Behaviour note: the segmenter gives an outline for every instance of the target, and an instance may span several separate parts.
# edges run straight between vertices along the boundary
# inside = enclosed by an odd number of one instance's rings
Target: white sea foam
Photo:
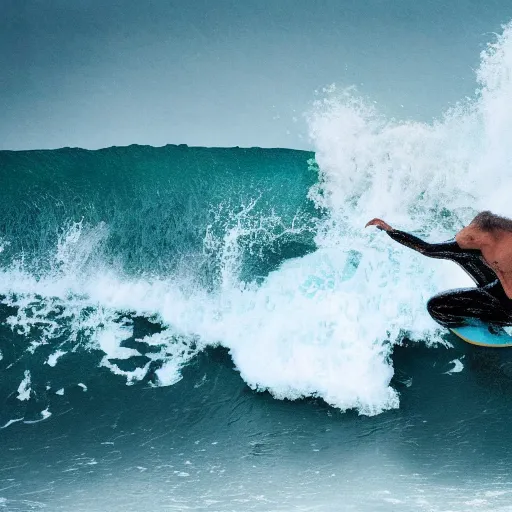
[[[17,419],[12,419],[10,420],[2,426],[1,425],[0,429],[4,429],[15,423],[22,421],[23,421],[24,418],[15,418]]]
[[[375,414],[399,405],[398,393],[389,385],[394,371],[389,360],[392,347],[406,335],[414,340],[440,341],[439,330],[424,309],[427,298],[441,289],[471,284],[466,275],[450,263],[428,260],[392,242],[384,233],[362,227],[370,219],[379,215],[398,228],[415,231],[432,240],[449,239],[477,210],[490,208],[505,215],[512,213],[506,185],[511,175],[512,151],[509,141],[512,134],[512,26],[507,26],[498,41],[484,52],[478,75],[481,90],[474,99],[457,106],[433,124],[402,122],[385,119],[350,90],[339,92],[332,88],[310,113],[311,134],[321,175],[309,197],[329,213],[316,234],[317,252],[285,263],[257,285],[241,283],[239,273],[248,234],[272,239],[304,228],[298,224],[282,225],[275,215],[254,218],[252,203],[230,218],[220,239],[210,227],[205,234],[205,253],[218,257],[221,269],[217,291],[205,291],[180,275],[160,279],[128,278],[98,264],[95,254],[108,235],[108,225],[71,224],[60,237],[51,273],[36,279],[19,263],[0,271],[0,293],[7,293],[5,302],[18,307],[18,313],[7,320],[12,329],[27,336],[37,333],[40,344],[65,335],[75,344],[73,350],[95,348],[105,353],[101,363],[131,383],[144,378],[153,360],[162,362],[156,373],[159,385],[171,385],[179,380],[181,367],[207,346],[220,344],[228,348],[243,379],[254,389],[268,390],[278,398],[321,397],[339,409],[354,408],[363,414]],[[130,321],[118,318],[121,311],[158,319],[166,329],[141,341],[158,349],[145,354],[151,361],[133,371],[123,370],[114,361],[141,355],[120,343],[134,333]],[[18,393],[24,398],[31,391],[27,373]],[[57,351],[47,360],[58,365]]]
[[[57,363],[58,359],[66,353],[65,351],[57,350],[57,351],[49,356],[46,362],[49,366],[54,367]]]
[[[451,369],[444,373],[450,375],[454,373],[460,373],[464,368],[464,366],[460,359],[455,359],[449,362],[454,365]]]
[[[40,412],[41,418],[36,420],[27,420],[23,421],[23,423],[28,424],[33,424],[38,423],[47,419],[51,416],[52,416],[52,414],[49,410],[49,407],[47,407],[47,408]]]
[[[31,392],[31,378],[30,371],[26,370],[24,373],[24,378],[19,385],[18,390],[18,394],[17,398],[21,401],[29,400]]]

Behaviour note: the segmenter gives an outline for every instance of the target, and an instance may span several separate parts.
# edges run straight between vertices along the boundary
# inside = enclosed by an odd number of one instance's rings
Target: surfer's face
[[[471,223],[460,231],[456,236],[456,240],[460,247],[465,248],[471,248],[478,249],[492,241],[493,237],[493,233],[483,230],[478,226],[473,223]]]

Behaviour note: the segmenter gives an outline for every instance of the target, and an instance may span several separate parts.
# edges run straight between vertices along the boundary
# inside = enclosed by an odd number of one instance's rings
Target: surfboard
[[[450,329],[454,334],[466,342],[475,345],[486,347],[501,348],[512,347],[512,336],[510,335],[502,328],[495,329],[491,332],[488,325],[484,324],[479,325],[458,327]]]

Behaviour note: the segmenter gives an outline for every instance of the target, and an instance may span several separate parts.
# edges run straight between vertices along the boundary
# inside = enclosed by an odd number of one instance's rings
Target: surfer
[[[430,244],[408,233],[394,229],[381,219],[376,218],[368,222],[365,227],[374,226],[385,231],[394,240],[428,257],[451,260],[459,264],[474,281],[477,287],[447,291],[434,296],[427,303],[428,313],[440,324],[449,328],[470,325],[477,319],[494,326],[512,325],[512,220],[494,214],[489,211],[485,211],[478,214],[470,224],[457,233],[454,239],[442,243]]]

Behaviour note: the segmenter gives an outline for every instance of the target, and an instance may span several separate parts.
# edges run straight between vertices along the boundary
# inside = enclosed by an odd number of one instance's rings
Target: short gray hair
[[[492,232],[498,230],[512,232],[512,220],[508,218],[496,215],[489,211],[482,211],[473,219],[472,224],[476,225],[480,230],[487,232]]]

